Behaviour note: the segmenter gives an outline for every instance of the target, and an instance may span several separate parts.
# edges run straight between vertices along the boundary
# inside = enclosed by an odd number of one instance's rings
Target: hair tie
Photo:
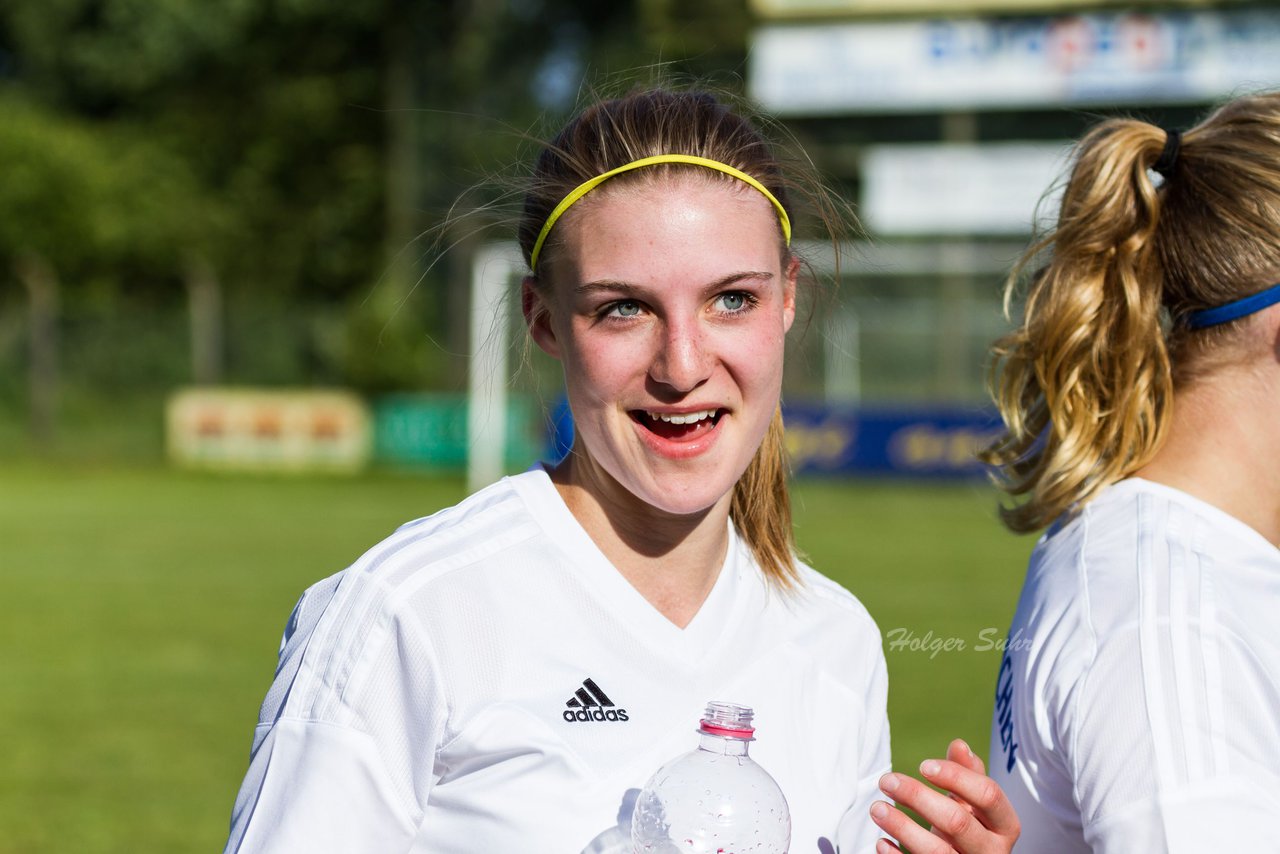
[[[535,241],[530,256],[530,268],[535,271],[543,245],[552,228],[561,216],[575,203],[592,190],[610,178],[622,173],[647,166],[668,163],[696,165],[727,174],[751,186],[767,198],[776,209],[786,244],[790,247],[791,237],[791,225],[788,214],[779,200],[757,179],[733,166],[714,160],[693,155],[665,154],[638,159],[585,181],[565,196],[548,217]]]
[[[1177,130],[1166,130],[1166,139],[1159,157],[1151,169],[1167,180],[1171,177],[1180,152],[1182,133]]]

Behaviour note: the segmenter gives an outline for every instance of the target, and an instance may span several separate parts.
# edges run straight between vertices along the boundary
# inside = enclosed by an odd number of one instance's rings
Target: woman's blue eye
[[[640,308],[637,302],[629,301],[623,301],[614,304],[612,311],[617,315],[623,317],[632,317],[638,315]]]
[[[728,293],[723,294],[719,297],[722,308],[728,311],[739,311],[745,307],[747,302],[746,295],[739,293]]]

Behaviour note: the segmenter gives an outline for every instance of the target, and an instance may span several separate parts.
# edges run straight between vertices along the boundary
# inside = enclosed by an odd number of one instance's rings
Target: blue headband
[[[1235,301],[1216,307],[1191,313],[1187,318],[1186,324],[1189,329],[1200,329],[1226,323],[1260,311],[1280,301],[1280,282],[1259,292]]]

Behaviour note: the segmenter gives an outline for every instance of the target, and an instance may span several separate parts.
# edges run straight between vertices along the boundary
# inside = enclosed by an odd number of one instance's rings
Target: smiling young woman
[[[718,574],[729,541],[726,524],[734,488],[755,457],[779,405],[784,337],[795,316],[796,265],[781,253],[778,216],[766,199],[750,186],[697,166],[683,166],[678,173],[600,187],[559,221],[561,236],[553,252],[542,254],[542,276],[526,280],[526,304],[534,341],[563,364],[567,395],[575,421],[576,447],[551,473],[559,492],[621,573],[673,622],[683,627],[698,609]],[[639,532],[655,548],[637,549],[618,529]],[[795,571],[793,563],[775,568],[777,578],[791,580]],[[689,567],[687,572],[671,573],[671,562]]]
[[[791,807],[792,853],[888,851],[871,816],[915,852],[1009,852],[1018,821],[975,757],[959,742],[926,775],[952,798],[890,771],[884,658],[878,628],[853,596],[797,560],[792,539],[779,407],[785,337],[794,322],[801,264],[790,248],[792,212],[781,166],[753,125],[709,95],[658,90],[594,104],[568,125],[538,160],[518,234],[530,267],[521,301],[533,340],[562,364],[576,440],[566,459],[502,480],[459,505],[405,526],[346,570],[307,591],[292,617],[234,814],[227,851],[462,852],[630,852],[630,809],[638,789],[661,763],[688,748],[688,722],[713,698],[752,706],[771,734],[752,751],[780,785]],[[880,786],[948,832],[929,833],[877,798]]]

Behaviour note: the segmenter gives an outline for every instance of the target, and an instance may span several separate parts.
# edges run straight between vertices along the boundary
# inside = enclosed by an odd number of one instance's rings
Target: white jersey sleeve
[[[870,818],[870,807],[876,800],[886,798],[879,790],[879,779],[891,770],[889,721],[887,715],[887,670],[882,647],[872,656],[874,664],[865,681],[865,696],[862,719],[865,723],[858,757],[849,759],[858,763],[858,780],[856,797],[842,818],[839,829],[839,854],[874,854],[876,843],[883,834]],[[868,643],[880,643],[879,631]]]
[[[1280,562],[1275,548],[1235,519],[1176,491],[1139,481],[1118,484],[1036,547],[998,680],[992,735],[993,777],[1005,788],[1020,816],[1024,830],[1019,852],[1182,852],[1280,850],[1273,839],[1280,801],[1280,651],[1269,615],[1280,602]]]
[[[253,741],[249,768],[236,799],[226,852],[343,852],[347,854],[402,852],[410,850],[433,779],[404,757],[434,754],[444,718],[441,696],[432,681],[431,652],[424,638],[398,617],[385,589],[364,575],[359,564],[307,590],[289,619],[273,684],[263,705]]]

